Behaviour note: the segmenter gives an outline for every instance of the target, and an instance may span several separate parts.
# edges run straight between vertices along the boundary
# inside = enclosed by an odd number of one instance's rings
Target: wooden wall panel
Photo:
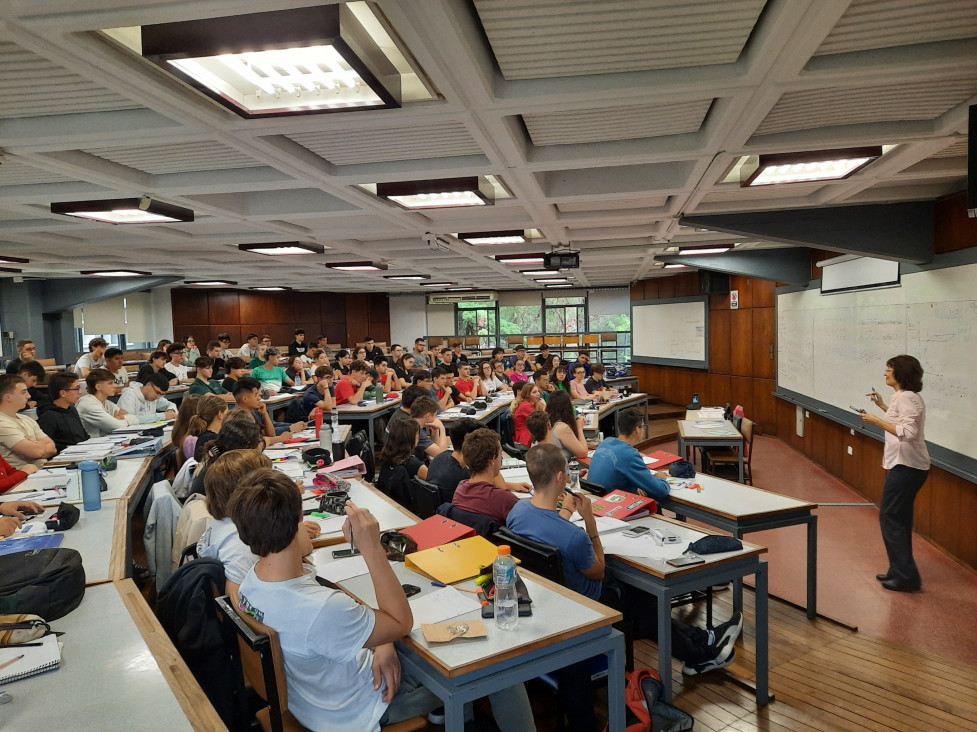
[[[233,291],[226,292],[220,291],[210,292],[208,300],[209,313],[208,322],[219,323],[241,323],[238,293]]]
[[[745,415],[755,420],[755,414],[753,393],[754,382],[753,378],[745,377],[730,376],[730,402],[733,407],[740,405],[743,407]]]
[[[751,310],[747,309],[730,311],[730,374],[732,375],[752,377],[753,373],[753,319]]]
[[[739,309],[749,309],[753,307],[752,288],[752,279],[743,276],[733,275],[730,278],[730,290],[737,290],[739,297]],[[730,295],[723,295],[728,300]]]
[[[207,333],[207,340],[215,339],[218,334],[224,332],[228,333],[231,339],[231,348],[235,349],[244,344],[245,338],[248,333],[239,323],[216,323],[209,326],[210,329]]]
[[[345,330],[346,316],[345,299],[344,295],[337,293],[320,293],[320,309],[322,322],[337,325],[342,325],[343,329],[343,335],[336,340],[345,342]],[[334,342],[331,337],[329,342]]]
[[[753,386],[753,420],[761,426],[763,435],[777,436],[779,432],[776,413],[778,400],[772,395],[776,385],[773,379],[755,379]]]
[[[977,247],[977,219],[968,218],[966,208],[966,191],[944,197],[936,202],[934,216],[934,249],[936,253],[955,251],[968,248]]]
[[[645,299],[645,291],[646,283],[651,282],[646,280],[647,281],[639,281],[632,284],[630,288],[630,301],[640,301]]]
[[[700,402],[707,405],[716,405],[723,406],[731,400],[730,381],[730,377],[725,374],[710,373],[708,381],[708,388],[704,394],[700,394]]]
[[[178,324],[209,323],[210,319],[208,307],[208,291],[191,288],[176,288],[172,291],[171,304],[174,327]]]
[[[669,277],[665,278],[661,278],[654,281],[658,284],[658,297],[663,299],[675,297],[675,277]]]
[[[708,314],[709,320],[709,370],[713,373],[730,374],[730,310],[710,310]]]
[[[351,293],[346,296],[346,335],[343,342],[349,345],[361,340],[368,331],[370,323],[369,318],[369,295],[360,293]]]
[[[675,297],[685,297],[697,295],[699,291],[698,286],[698,277],[696,273],[687,273],[679,276],[675,278]]]
[[[826,427],[825,446],[825,466],[828,471],[837,476],[841,475],[846,439],[848,432],[843,426],[817,416],[813,418],[824,422]]]
[[[776,303],[776,289],[777,283],[767,280],[753,279],[752,288],[752,305],[754,308],[769,307],[775,307]]]
[[[643,299],[654,299],[660,297],[660,286],[659,288],[660,281],[659,279],[643,280]]]
[[[753,318],[752,323],[753,377],[758,378],[776,379],[776,312],[774,307],[754,307],[751,311]]]
[[[391,344],[390,315],[388,297],[382,293],[374,293],[369,296],[369,334],[373,336],[375,341]],[[411,343],[405,347],[406,352],[412,349],[413,338],[423,334],[412,335],[413,334],[396,334],[400,337]]]

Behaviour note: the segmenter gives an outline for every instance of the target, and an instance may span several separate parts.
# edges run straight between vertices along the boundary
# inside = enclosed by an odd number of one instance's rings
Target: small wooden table
[[[702,419],[694,420],[678,420],[678,453],[687,458],[688,454],[688,448],[731,447],[738,449],[738,479],[741,484],[744,478],[743,456],[744,442],[743,437],[730,420],[721,420]],[[706,423],[718,425],[716,428],[703,428]]]

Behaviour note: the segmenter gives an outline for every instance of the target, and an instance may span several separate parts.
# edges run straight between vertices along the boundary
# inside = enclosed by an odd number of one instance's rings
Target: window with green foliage
[[[587,331],[586,307],[586,296],[577,296],[575,297],[554,297],[544,298],[544,334],[570,334],[583,333]]]
[[[607,363],[622,363],[630,361],[631,353],[631,325],[630,312],[612,315],[591,315],[589,319],[589,332],[594,333],[608,333],[613,332],[617,333],[616,349],[601,348],[601,360]]]
[[[499,309],[497,303],[485,303],[463,302],[456,305],[456,335],[471,337],[479,335],[479,348],[485,348],[494,347],[498,334]]]
[[[524,334],[532,334],[542,332],[542,309],[537,305],[528,305],[524,306],[501,306],[500,311],[500,333],[504,335],[511,334],[517,335]]]

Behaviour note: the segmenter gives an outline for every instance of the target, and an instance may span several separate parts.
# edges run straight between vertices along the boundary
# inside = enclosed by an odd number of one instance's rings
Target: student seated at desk
[[[532,374],[532,382],[539,388],[540,396],[544,402],[548,403],[550,396],[555,390],[550,381],[549,373],[541,369]]]
[[[114,383],[116,387],[116,394],[120,394],[122,390],[129,384],[129,375],[127,369],[123,364],[124,360],[124,353],[121,348],[111,347],[105,350],[104,359],[105,363],[104,367],[114,374]]]
[[[162,420],[176,419],[178,406],[164,397],[169,385],[164,375],[154,374],[146,384],[133,383],[123,391],[118,401],[118,407],[131,416],[135,416],[138,424],[147,424]]]
[[[521,386],[509,408],[513,417],[515,441],[529,448],[530,442],[530,437],[525,425],[525,418],[534,410],[545,410],[546,404],[540,396],[538,387],[534,384],[526,383]]]
[[[213,361],[211,378],[220,379],[224,371],[226,360],[221,356],[222,350],[221,345],[219,341],[213,340],[206,344],[204,356],[205,356]]]
[[[502,382],[511,387],[512,382],[505,370],[505,365],[502,359],[495,359],[492,363],[492,369],[497,379]]]
[[[339,372],[341,376],[349,375],[351,366],[354,360],[349,351],[342,349],[336,353],[336,363],[335,367]]]
[[[451,371],[441,366],[433,368],[431,373],[433,385],[435,392],[434,398],[438,405],[440,410],[449,409],[459,402],[461,399],[457,389],[452,383],[453,375]]]
[[[221,385],[227,392],[233,394],[234,387],[238,379],[248,374],[247,364],[242,357],[232,357],[225,362],[226,375]]]
[[[395,370],[399,380],[401,389],[407,388],[411,383],[414,371],[414,357],[412,353],[408,353],[403,355],[399,362],[398,366]]]
[[[374,371],[370,372],[375,384],[386,393],[394,391],[400,391],[407,386],[402,387],[400,381],[389,367],[385,358],[381,357],[375,362]]]
[[[139,370],[135,379],[140,383],[146,383],[153,374],[161,372],[168,380],[168,385],[177,385],[179,382],[178,378],[164,368],[168,360],[165,351],[158,350],[152,352],[146,364],[142,365]]]
[[[372,385],[372,379],[368,373],[368,365],[362,361],[353,361],[349,366],[349,373],[340,378],[334,387],[335,398],[337,406],[348,403],[355,404],[363,399],[366,388]]]
[[[453,352],[451,348],[445,347],[440,350],[438,362],[436,364],[436,368],[439,367],[450,374],[453,378],[457,376],[457,362],[455,361]]]
[[[378,360],[385,357],[382,350],[377,346],[373,337],[368,334],[364,339],[364,354],[362,360],[371,363],[375,366]]]
[[[189,368],[190,368],[195,360],[201,355],[195,341],[194,337],[188,334],[183,340],[185,347],[183,357],[183,364]]]
[[[470,472],[470,478],[459,483],[452,498],[452,504],[463,510],[487,516],[500,525],[504,525],[509,512],[521,500],[509,491],[500,489],[494,484],[500,472],[502,460],[501,442],[498,433],[484,427],[467,435],[464,439],[462,451],[466,465]]]
[[[571,367],[572,375],[572,379],[569,384],[570,390],[570,395],[575,399],[588,399],[589,397],[585,384],[586,372],[583,365],[575,362]]]
[[[480,421],[470,418],[463,418],[452,423],[448,431],[453,450],[445,450],[432,459],[428,468],[427,480],[438,485],[441,501],[450,502],[458,485],[471,476],[464,457],[463,447],[465,437],[474,431],[486,428]],[[532,488],[527,482],[513,483],[505,481],[500,472],[494,480],[495,487],[515,492],[529,492]],[[538,413],[545,417],[546,413]]]
[[[620,490],[637,493],[643,496],[659,499],[669,495],[669,484],[662,478],[656,476],[644,463],[641,455],[634,446],[645,439],[644,430],[646,419],[639,409],[632,408],[622,411],[619,417],[620,436],[603,439],[591,458],[588,480],[603,486],[607,491]]]
[[[311,379],[307,377],[304,362],[302,356],[298,355],[288,356],[287,367],[285,370],[285,376],[295,384],[299,384],[306,385],[312,383]]]
[[[511,386],[505,381],[497,377],[493,370],[493,365],[491,361],[482,361],[478,366],[477,374],[481,382],[482,387],[486,395],[494,394],[498,392],[505,392],[512,391]]]
[[[437,403],[429,397],[422,393],[410,404],[410,418],[417,423],[419,428],[418,456],[425,460],[433,458],[448,447],[448,440],[445,426],[437,416]],[[410,387],[406,392],[417,387]]]
[[[522,359],[517,358],[506,371],[514,390],[517,389],[519,384],[523,384],[527,383],[529,379],[529,375],[525,370],[526,361]]]
[[[22,522],[26,517],[23,512],[38,514],[45,512],[43,506],[34,502],[28,501],[11,501],[9,502],[0,503],[0,538],[9,536],[22,526]],[[26,474],[20,479],[23,480]]]
[[[329,357],[327,352],[321,349],[313,348],[306,355],[308,365],[306,369],[306,376],[314,380],[314,374],[316,369],[320,366],[329,366],[330,362]]]
[[[215,365],[213,359],[207,356],[202,356],[195,360],[196,377],[188,390],[188,395],[195,395],[212,394],[218,396],[226,402],[233,402],[233,395],[226,390],[220,382],[213,378]]]
[[[28,389],[29,397],[26,409],[36,408],[38,409],[51,402],[50,401],[48,390],[42,389],[36,385],[42,383],[46,374],[44,368],[36,361],[28,361],[22,362],[18,370],[17,375],[23,379]]]
[[[275,393],[281,390],[283,385],[291,387],[295,384],[287,375],[284,369],[279,366],[281,352],[276,347],[267,347],[264,352],[265,360],[261,365],[252,368],[251,377],[261,382],[262,388]]]
[[[369,365],[373,364],[373,359],[367,359],[367,350],[364,346],[360,346],[350,349],[354,360],[360,360],[365,362]]]
[[[247,364],[249,369],[253,370],[260,367],[264,364],[266,357],[266,352],[271,346],[267,345],[263,342],[259,342],[250,359]]]
[[[551,427],[550,441],[562,450],[568,460],[575,458],[579,459],[587,457],[588,447],[584,435],[584,418],[579,415],[575,416],[570,397],[566,392],[560,390],[553,393],[546,407]]]
[[[314,385],[306,390],[302,398],[301,412],[308,419],[312,421],[314,409],[319,408],[325,413],[330,413],[335,406],[335,400],[331,390],[334,376],[333,369],[327,365],[321,365],[316,368],[314,375],[315,381]]]
[[[414,361],[416,369],[427,369],[433,366],[434,360],[434,356],[425,349],[425,339],[420,337],[415,339],[412,353],[414,357]]]
[[[216,395],[205,394],[199,396],[195,411],[189,418],[184,438],[182,442],[183,453],[188,460],[191,456],[199,462],[203,451],[196,448],[216,439],[223,425],[224,419],[229,411],[227,403]],[[172,434],[175,443],[176,429],[176,422]]]
[[[216,339],[219,344],[221,350],[220,351],[219,358],[225,362],[234,356],[230,349],[231,343],[231,338],[229,334],[224,332],[218,334]]]
[[[176,455],[177,467],[179,468],[185,460],[193,455],[197,440],[198,432],[191,436],[190,429],[193,417],[197,416],[200,399],[200,395],[193,395],[187,394],[182,400],[174,422],[170,437],[172,444],[178,448]]]
[[[575,368],[577,364],[583,366],[587,377],[590,377],[592,373],[592,369],[590,363],[590,355],[589,351],[583,350],[579,351],[577,360],[571,365],[571,369]]]
[[[509,512],[506,527],[520,535],[560,548],[565,586],[587,597],[620,608],[622,604],[619,592],[609,587],[604,592],[605,559],[590,500],[584,496],[566,493],[567,464],[562,452],[551,444],[532,447],[526,456],[527,470],[534,487],[534,497],[520,502]],[[742,614],[737,612],[726,622],[709,631],[672,621],[672,656],[684,662],[683,674],[694,675],[729,665],[735,655],[734,644],[742,628]],[[575,665],[558,672],[560,698],[573,729],[594,730],[592,686],[587,666]],[[582,530],[569,521],[575,511],[584,519]],[[641,607],[641,613],[654,612],[653,601],[650,608]],[[655,626],[645,620],[641,626]],[[574,722],[579,719],[579,728]]]
[[[470,403],[480,396],[484,397],[486,392],[481,383],[481,379],[477,375],[473,377],[470,376],[470,367],[468,361],[461,361],[458,365],[458,377],[454,384],[462,401]]]
[[[75,405],[81,397],[81,389],[77,375],[64,371],[51,375],[48,385],[48,390],[54,400],[38,409],[37,425],[54,441],[56,449],[59,453],[69,446],[74,445],[89,439]]]
[[[95,368],[100,368],[105,366],[104,354],[108,346],[107,341],[99,336],[90,340],[88,346],[89,352],[81,356],[75,364],[74,371],[82,379],[87,378],[89,371]]]
[[[255,333],[249,333],[244,344],[239,348],[237,356],[248,362],[256,354],[260,340],[259,335]]]
[[[176,377],[178,383],[190,383],[193,381],[189,377],[189,367],[183,364],[185,348],[182,342],[169,344],[166,349],[166,353],[169,360],[163,368],[171,377]]]
[[[547,372],[552,371],[552,365],[547,365],[547,360],[550,358],[549,347],[545,342],[540,345],[539,353],[531,363],[532,370],[536,372],[542,369]]]
[[[198,463],[193,474],[191,493],[205,494],[204,479],[209,465],[220,455],[233,450],[253,450],[262,451],[265,446],[260,430],[247,411],[231,408],[224,417],[216,437],[197,441],[194,456]]]
[[[592,365],[592,374],[585,384],[586,391],[590,394],[598,392],[606,399],[610,395],[617,394],[618,390],[608,385],[604,380],[605,374],[605,366],[600,363]]]
[[[520,360],[524,361],[528,360],[526,350],[524,346],[520,344],[514,350],[514,354],[507,359],[503,359],[508,372],[512,367],[516,361]]]
[[[562,390],[570,394],[570,385],[567,367],[563,365],[559,365],[554,368],[550,377],[550,381],[555,390]]]
[[[295,356],[301,357],[307,354],[308,349],[308,345],[305,341],[305,337],[306,335],[304,329],[299,328],[294,330],[293,334],[294,336],[293,342],[288,345],[288,354],[290,357]]]
[[[19,374],[19,368],[22,363],[35,360],[36,346],[30,338],[18,340],[16,344],[18,356],[8,363],[6,369],[6,373],[14,375]]]
[[[377,488],[401,505],[407,507],[411,505],[410,479],[416,476],[426,480],[428,467],[414,453],[418,445],[419,426],[413,419],[401,419],[391,424],[382,450],[378,458],[379,472],[377,479]]]
[[[261,397],[261,385],[256,379],[249,377],[243,377],[237,381],[233,394],[237,408],[244,410],[250,414],[264,436],[266,445],[276,444],[291,438],[292,432],[304,430],[306,425],[304,421],[291,424],[278,422],[273,419]]]
[[[437,403],[438,401],[437,390],[434,385],[434,380],[431,372],[424,370],[416,370],[412,377],[412,386],[416,386],[420,388]],[[442,409],[439,402],[437,412],[439,415]]]
[[[91,437],[102,437],[119,428],[139,424],[139,417],[112,403],[108,398],[115,394],[114,378],[109,370],[102,368],[90,369],[86,381],[88,393],[80,398],[76,406],[84,428]]]
[[[303,558],[313,550],[307,533],[298,529],[303,517],[301,494],[287,477],[268,468],[251,472],[230,499],[228,509],[242,541],[259,557],[239,587],[239,609],[278,632],[286,673],[290,711],[306,729],[377,732],[382,724],[390,724],[433,710],[442,702],[407,674],[402,675],[393,642],[410,633],[413,622],[411,608],[379,542],[378,522],[369,512],[347,502],[346,538],[353,540],[367,564],[379,607],[375,611],[339,591],[316,583],[315,568],[303,563]]]

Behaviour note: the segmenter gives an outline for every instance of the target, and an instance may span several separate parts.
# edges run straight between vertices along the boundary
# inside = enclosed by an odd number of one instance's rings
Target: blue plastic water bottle
[[[101,506],[101,496],[98,464],[94,461],[82,461],[79,465],[81,479],[83,506],[86,511],[93,511],[100,510]]]

